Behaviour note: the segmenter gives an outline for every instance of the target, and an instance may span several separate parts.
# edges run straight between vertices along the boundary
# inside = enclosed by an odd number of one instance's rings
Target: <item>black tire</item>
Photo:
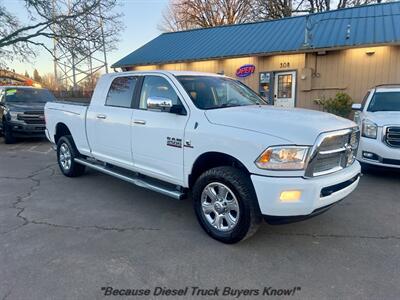
[[[211,169],[202,174],[195,183],[193,191],[194,208],[198,220],[203,229],[213,238],[224,243],[232,244],[248,238],[256,232],[262,220],[262,218],[255,191],[249,176],[237,168],[226,166]],[[221,184],[229,188],[236,198],[239,208],[238,220],[235,226],[229,230],[219,230],[212,225],[203,211],[202,204],[202,199],[203,189],[215,183]]]
[[[68,135],[60,138],[57,144],[57,159],[59,167],[61,171],[65,176],[70,177],[77,177],[82,175],[85,171],[85,166],[80,164],[76,163],[74,159],[80,157],[80,155],[73,141],[72,136]],[[64,146],[70,154],[70,161],[68,165],[62,162],[63,161],[62,156],[64,152]]]
[[[366,173],[367,174],[372,171],[374,167],[372,165],[365,163],[360,163],[361,165],[361,169],[362,173]]]
[[[3,123],[3,130],[4,140],[6,144],[14,144],[16,142],[16,138],[15,138],[11,129],[4,120]]]

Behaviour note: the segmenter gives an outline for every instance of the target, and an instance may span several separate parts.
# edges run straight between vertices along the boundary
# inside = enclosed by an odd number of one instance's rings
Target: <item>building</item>
[[[232,25],[162,34],[140,48],[115,63],[112,67],[124,70],[151,70],[155,69],[174,70],[188,70],[221,73],[241,80],[277,106],[319,108],[313,100],[333,97],[339,92],[349,93],[354,102],[360,102],[368,89],[378,84],[393,83],[400,83],[400,1],[381,4],[362,6],[308,15],[247,24]]]

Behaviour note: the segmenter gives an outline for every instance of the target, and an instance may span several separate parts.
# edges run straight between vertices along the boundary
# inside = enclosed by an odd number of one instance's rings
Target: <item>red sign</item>
[[[237,69],[236,74],[237,77],[241,77],[242,78],[247,77],[249,76],[255,72],[255,65],[250,64],[246,64]]]

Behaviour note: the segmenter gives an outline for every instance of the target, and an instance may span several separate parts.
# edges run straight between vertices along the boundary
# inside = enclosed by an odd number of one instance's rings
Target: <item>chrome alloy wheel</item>
[[[238,223],[240,215],[239,204],[235,195],[227,186],[218,182],[214,182],[207,185],[203,190],[201,197],[202,211],[204,216],[208,223],[218,230],[223,231],[228,231],[233,229]]]
[[[70,150],[67,144],[65,143],[64,143],[60,145],[59,156],[60,163],[63,169],[67,171],[71,168],[72,159]]]

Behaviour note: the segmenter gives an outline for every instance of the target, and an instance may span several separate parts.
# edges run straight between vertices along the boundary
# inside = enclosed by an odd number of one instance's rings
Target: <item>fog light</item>
[[[362,153],[363,157],[369,159],[374,160],[378,160],[378,158],[376,154],[369,152],[363,151]]]
[[[280,195],[280,201],[283,202],[296,202],[300,201],[301,197],[301,191],[282,191]]]

